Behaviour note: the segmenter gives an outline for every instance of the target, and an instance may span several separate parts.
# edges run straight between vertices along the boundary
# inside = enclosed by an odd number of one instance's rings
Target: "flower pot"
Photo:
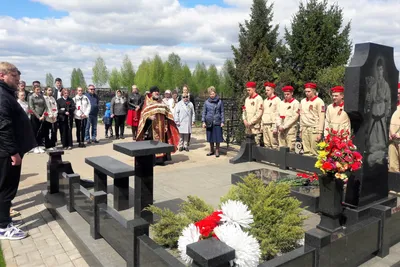
[[[321,175],[319,179],[320,194],[319,203],[319,210],[321,213],[321,220],[317,228],[332,233],[342,229],[340,222],[343,210],[342,204],[343,190],[343,181],[334,177],[334,174],[328,174],[324,175]]]

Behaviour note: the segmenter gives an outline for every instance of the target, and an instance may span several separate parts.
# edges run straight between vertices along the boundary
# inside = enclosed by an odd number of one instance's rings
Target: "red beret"
[[[294,90],[295,89],[291,86],[284,86],[282,89],[283,92],[293,92]]]
[[[331,89],[332,93],[340,93],[344,92],[344,87],[340,86],[336,86],[332,88]]]
[[[315,89],[317,88],[317,85],[314,83],[306,83],[304,86],[304,88],[308,88]]]
[[[276,85],[274,83],[266,82],[264,83],[264,87],[268,87],[267,86],[272,88],[276,88]]]
[[[256,82],[250,82],[252,81],[246,83],[246,88],[256,88]]]

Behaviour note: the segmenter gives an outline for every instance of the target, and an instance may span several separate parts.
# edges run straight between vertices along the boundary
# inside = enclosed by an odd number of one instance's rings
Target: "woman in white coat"
[[[180,134],[179,151],[183,151],[184,149],[189,152],[189,137],[192,132],[192,126],[194,125],[195,117],[194,108],[193,104],[189,101],[188,94],[182,94],[182,100],[178,102],[175,108],[174,113],[174,118]]]
[[[78,147],[85,147],[84,140],[87,121],[91,108],[90,102],[86,95],[83,94],[83,90],[80,86],[77,89],[77,95],[73,98],[76,108],[74,112],[74,116],[76,127],[76,132],[77,140],[79,144]]]

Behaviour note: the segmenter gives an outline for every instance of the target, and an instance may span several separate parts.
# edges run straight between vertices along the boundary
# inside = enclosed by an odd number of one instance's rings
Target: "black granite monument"
[[[355,45],[354,55],[345,73],[345,110],[348,114],[351,121],[353,133],[355,137],[353,141],[357,147],[357,149],[363,156],[363,167],[350,178],[347,188],[345,202],[350,205],[356,207],[364,206],[388,197],[388,164],[387,160],[389,127],[391,116],[396,109],[398,76],[399,74],[394,62],[394,51],[392,47],[385,46],[373,43],[364,43]]]

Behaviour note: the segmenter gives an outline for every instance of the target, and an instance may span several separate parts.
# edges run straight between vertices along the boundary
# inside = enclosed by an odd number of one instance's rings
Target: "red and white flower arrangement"
[[[323,142],[321,142],[317,145],[319,150],[318,155],[317,161],[315,167],[320,169],[324,173],[330,173],[334,175],[336,179],[341,179],[346,183],[348,179],[348,175],[347,173],[355,171],[362,167],[362,156],[357,150],[356,152],[356,147],[353,143],[349,131],[336,131],[330,128],[329,133]]]
[[[229,246],[235,249],[235,259],[231,262],[231,266],[246,267],[254,267],[258,266],[261,253],[258,241],[252,236],[242,230],[250,228],[250,224],[254,222],[251,212],[246,205],[239,201],[228,200],[227,202],[223,203],[220,210],[214,212],[202,220],[188,226],[183,230],[181,235],[178,240],[178,248],[182,260],[188,264],[192,263],[192,259],[186,254],[186,249],[187,245],[197,242],[200,240],[210,238],[216,238],[225,243]]]

